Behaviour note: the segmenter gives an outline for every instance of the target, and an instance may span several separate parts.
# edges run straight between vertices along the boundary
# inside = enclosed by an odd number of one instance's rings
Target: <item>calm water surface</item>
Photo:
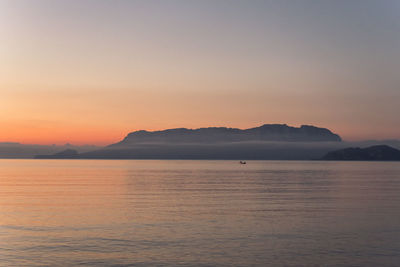
[[[81,160],[0,160],[0,266],[249,266],[400,266],[400,163],[260,161],[251,161],[242,166],[235,161],[161,161],[127,160],[123,161]]]

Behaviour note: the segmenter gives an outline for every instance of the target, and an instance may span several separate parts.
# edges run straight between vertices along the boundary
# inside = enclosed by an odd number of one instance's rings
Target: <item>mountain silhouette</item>
[[[252,141],[276,141],[299,142],[341,141],[341,137],[327,129],[307,125],[303,125],[297,128],[289,126],[285,124],[266,124],[259,127],[241,130],[236,128],[216,127],[193,129],[182,128],[170,129],[159,131],[149,131],[141,130],[130,133],[121,141],[108,147],[116,147],[127,146],[146,143],[218,143]]]
[[[138,131],[128,134],[122,141],[97,150],[80,153],[68,150],[52,155],[40,155],[35,158],[74,158],[97,159],[314,159],[319,158],[327,152],[339,148],[343,147],[340,136],[327,129],[304,125],[298,128],[289,126],[285,124],[266,124],[262,126],[243,130],[234,128],[216,127],[193,129],[179,128],[160,131]]]
[[[386,145],[376,145],[378,146],[373,146],[365,148],[361,148],[357,147],[341,149],[327,153],[321,160],[346,160],[350,161],[353,160],[358,161],[356,160],[365,161],[396,161],[400,160],[400,150],[394,148]]]
[[[60,152],[56,153],[52,155],[36,155],[35,158],[38,159],[50,159],[52,158],[57,159],[61,159],[66,158],[64,159],[77,158],[78,156],[78,151],[73,149],[67,149]]]

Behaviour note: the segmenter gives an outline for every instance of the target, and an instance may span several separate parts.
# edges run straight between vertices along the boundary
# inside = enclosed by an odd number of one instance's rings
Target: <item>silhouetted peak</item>
[[[50,155],[36,155],[35,158],[38,159],[68,159],[77,158],[78,156],[78,151],[73,149],[67,149],[60,152]]]
[[[64,150],[60,152],[53,154],[56,156],[71,156],[76,155],[78,154],[77,150],[71,149],[68,149]]]
[[[141,130],[130,133],[120,142],[110,146],[117,146],[144,143],[207,143],[230,142],[255,141],[288,141],[293,142],[304,141],[308,142],[321,141],[341,141],[340,136],[331,132],[330,130],[313,126],[303,125],[300,127],[294,127],[283,124],[266,124],[254,128],[244,129],[221,127],[211,127],[194,129],[178,128],[155,131],[151,131]]]
[[[364,160],[383,161],[400,160],[400,150],[394,148],[386,145],[377,145],[365,148],[353,147],[343,149],[330,152],[325,155],[322,159],[325,160]]]

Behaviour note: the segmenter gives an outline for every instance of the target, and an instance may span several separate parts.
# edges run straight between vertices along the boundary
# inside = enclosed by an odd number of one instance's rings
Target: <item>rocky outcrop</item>
[[[322,156],[322,160],[332,160],[349,161],[353,160],[354,161],[400,161],[400,151],[392,147],[385,145],[376,145],[378,146],[373,146],[365,148],[358,148],[360,147],[352,148],[347,148],[334,151],[327,153],[323,158]]]
[[[221,143],[232,142],[255,141],[274,141],[297,142],[341,141],[341,137],[327,129],[306,125],[299,127],[292,127],[285,124],[266,124],[259,127],[241,130],[243,129],[220,127],[214,127],[194,129],[180,128],[157,131],[147,131],[143,130],[130,133],[120,142],[112,145],[109,147],[116,147],[127,146],[146,143]]]

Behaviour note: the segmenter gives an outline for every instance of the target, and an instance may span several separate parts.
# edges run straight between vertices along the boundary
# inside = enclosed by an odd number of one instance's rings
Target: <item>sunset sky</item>
[[[194,128],[212,126],[223,126],[243,128],[253,127],[266,123],[284,123],[295,126],[306,124],[329,128],[347,140],[400,138],[400,1],[350,0],[322,1],[120,1],[0,0],[0,142],[12,141],[21,143],[58,144],[69,142],[75,144],[109,144],[122,139],[128,132],[141,129],[154,130],[181,127]]]

